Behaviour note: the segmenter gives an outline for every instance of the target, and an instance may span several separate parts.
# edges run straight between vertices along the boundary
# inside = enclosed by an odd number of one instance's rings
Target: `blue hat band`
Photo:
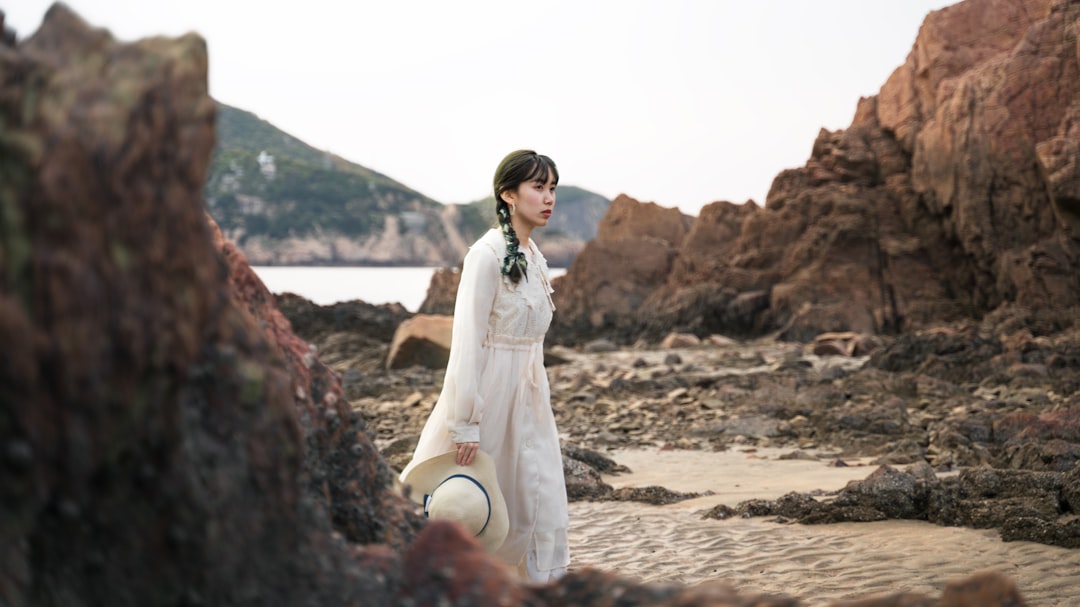
[[[475,535],[478,537],[482,534],[490,522],[492,509],[490,496],[484,486],[473,477],[463,474],[454,474],[445,479],[428,494],[425,494],[423,502],[424,506],[424,514],[427,518],[429,514],[429,505],[431,498],[435,491],[449,480],[457,478],[461,478],[466,479],[473,483],[483,494],[487,503],[487,517],[483,526]]]

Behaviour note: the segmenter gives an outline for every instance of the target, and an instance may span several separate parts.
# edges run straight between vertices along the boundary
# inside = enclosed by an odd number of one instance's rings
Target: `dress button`
[[[528,448],[532,448],[533,444],[531,440],[531,439],[525,441],[525,447]]]

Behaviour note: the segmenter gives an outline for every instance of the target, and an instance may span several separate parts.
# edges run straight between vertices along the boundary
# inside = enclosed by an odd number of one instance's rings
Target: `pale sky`
[[[559,167],[563,185],[577,185],[611,198],[621,193],[696,215],[702,205],[718,200],[763,202],[774,176],[783,169],[803,166],[820,128],[841,129],[849,126],[859,98],[876,94],[893,70],[904,63],[926,13],[954,3],[934,0],[570,0],[522,2],[510,0],[308,0],[297,2],[234,0],[69,0],[66,4],[93,25],[103,27],[122,40],[197,32],[207,40],[210,56],[210,94],[220,101],[252,112],[311,145],[383,173],[443,203],[467,202],[487,196],[495,166],[508,151],[527,147],[552,156]],[[8,24],[23,39],[37,29],[50,0],[0,0]]]

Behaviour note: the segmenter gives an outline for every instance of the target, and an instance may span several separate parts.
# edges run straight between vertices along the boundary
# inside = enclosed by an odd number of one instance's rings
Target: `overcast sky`
[[[839,129],[849,126],[859,97],[876,94],[893,70],[904,63],[926,13],[954,3],[930,0],[581,0],[520,2],[508,0],[308,0],[292,2],[237,0],[69,0],[65,3],[93,25],[107,28],[121,40],[194,31],[206,38],[210,54],[210,93],[220,101],[252,112],[305,142],[381,172],[441,202],[468,202],[487,195],[495,166],[505,153],[524,146],[550,155],[558,164],[564,185],[577,185],[611,198],[621,193],[692,214],[713,200],[763,202],[773,177],[782,169],[803,166],[820,128]],[[8,23],[22,39],[36,30],[51,1],[41,0],[0,1]]]

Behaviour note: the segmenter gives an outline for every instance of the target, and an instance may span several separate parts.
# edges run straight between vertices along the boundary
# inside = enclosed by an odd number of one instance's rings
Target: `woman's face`
[[[543,181],[539,179],[520,184],[514,192],[507,192],[508,204],[514,205],[514,219],[532,227],[546,226],[552,213],[556,198],[556,185],[552,177],[549,173]]]

